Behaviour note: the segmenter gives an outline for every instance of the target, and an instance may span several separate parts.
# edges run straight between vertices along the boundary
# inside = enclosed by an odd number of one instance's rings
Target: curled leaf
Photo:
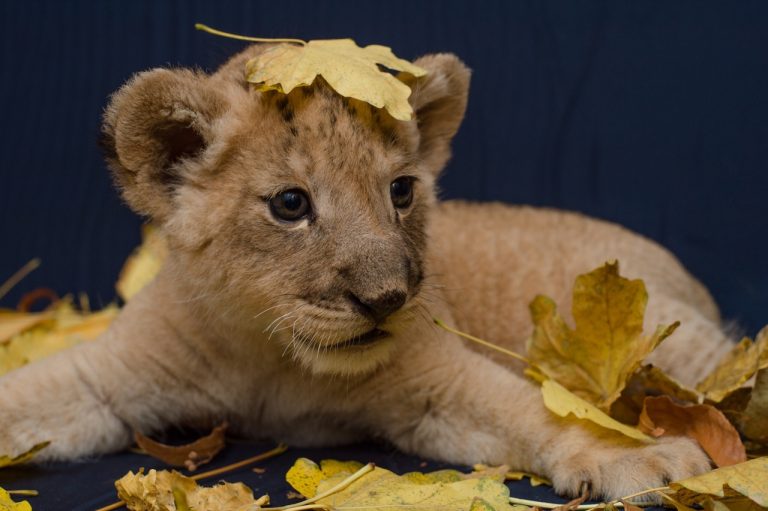
[[[745,448],[736,430],[722,413],[711,405],[679,405],[667,396],[646,397],[639,422],[638,429],[654,437],[663,436],[686,436],[697,441],[702,448],[717,466],[722,467],[739,463],[746,461],[746,455]]]
[[[321,76],[339,95],[360,100],[378,108],[385,108],[393,118],[401,120],[411,120],[414,111],[408,101],[411,92],[410,87],[392,75],[381,71],[377,66],[381,65],[393,70],[406,72],[417,77],[425,75],[426,71],[405,60],[397,58],[387,46],[372,45],[361,48],[351,39],[315,40],[302,45],[284,43],[269,47],[246,64],[247,81],[258,85],[259,90],[275,90],[287,94],[297,87],[310,86],[317,76]]]
[[[552,299],[537,295],[530,307],[535,328],[528,347],[529,357],[538,370],[604,411],[609,410],[611,405],[619,396],[631,375],[636,371],[645,357],[676,328],[677,324],[658,328],[653,335],[643,335],[643,320],[648,296],[642,280],[628,280],[619,275],[618,262],[606,264],[590,273],[578,276],[574,287],[572,311],[576,329],[571,329],[559,315]]]
[[[718,402],[742,386],[759,370],[768,368],[768,327],[765,327],[757,336],[754,342],[747,338],[742,339],[711,373],[696,386],[696,390],[704,394],[708,400]]]
[[[173,466],[186,468],[192,472],[200,466],[212,460],[214,456],[220,452],[226,444],[225,435],[228,424],[224,423],[212,430],[210,434],[188,444],[180,446],[171,446],[153,440],[138,432],[134,433],[136,443],[149,455]]]
[[[118,496],[131,511],[177,511],[179,504],[195,510],[218,511],[229,511],[250,506],[255,509],[264,504],[266,499],[263,497],[257,500],[253,498],[252,491],[242,483],[221,483],[211,487],[200,487],[193,480],[173,471],[159,471],[152,469],[145,475],[141,470],[137,473],[130,472],[115,482]]]
[[[40,451],[49,445],[51,441],[47,441],[35,445],[27,451],[14,457],[11,457],[7,455],[0,455],[0,468],[23,464],[28,462]]]
[[[768,444],[768,369],[763,369],[759,371],[747,405],[742,416],[742,430],[745,436],[751,440],[765,444]]]
[[[545,406],[551,411],[562,417],[572,415],[580,419],[588,420],[598,425],[621,433],[628,437],[643,441],[651,441],[652,439],[637,429],[619,422],[612,418],[590,403],[577,396],[553,380],[547,380],[542,383],[542,394]]]

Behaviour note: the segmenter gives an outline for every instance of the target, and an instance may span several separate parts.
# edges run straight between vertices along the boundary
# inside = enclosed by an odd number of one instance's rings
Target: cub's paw
[[[562,461],[552,474],[554,489],[559,493],[571,496],[580,496],[584,490],[588,490],[591,497],[597,499],[614,500],[652,488],[667,486],[670,482],[697,475],[710,470],[711,466],[709,459],[694,440],[683,437],[661,438],[653,444],[634,447],[621,446],[607,447],[593,445],[593,449],[586,449],[578,454]],[[639,501],[660,502],[660,497],[656,494],[648,494],[632,499]]]

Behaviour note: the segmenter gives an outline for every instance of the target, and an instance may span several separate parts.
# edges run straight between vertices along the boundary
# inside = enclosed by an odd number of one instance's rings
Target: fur
[[[364,103],[339,97],[320,79],[287,95],[255,92],[243,79],[243,63],[261,49],[254,45],[210,75],[182,69],[158,69],[138,74],[113,96],[104,116],[104,141],[111,170],[127,204],[159,225],[171,245],[169,258],[155,281],[128,303],[103,337],[10,373],[0,379],[0,453],[18,453],[43,440],[53,440],[40,459],[73,459],[122,449],[130,444],[133,429],[148,433],[173,425],[228,420],[239,433],[305,445],[329,445],[369,437],[382,437],[407,452],[456,463],[502,464],[551,477],[557,491],[574,496],[587,486],[595,496],[615,498],[708,470],[710,462],[694,441],[678,437],[643,444],[577,421],[565,421],[545,410],[537,388],[523,377],[515,364],[475,350],[432,324],[432,316],[521,352],[531,329],[527,305],[536,293],[549,294],[566,313],[574,277],[611,259],[620,259],[624,275],[643,278],[650,291],[647,326],[680,319],[683,326],[654,354],[653,361],[687,383],[695,380],[730,347],[709,293],[664,249],[615,225],[567,212],[492,204],[438,203],[434,183],[450,155],[450,143],[465,113],[470,72],[454,55],[429,55],[415,62],[430,73],[412,82],[415,122],[401,122]],[[295,223],[278,219],[268,203],[285,189],[305,190],[313,212]],[[390,198],[390,182],[405,175],[413,178],[414,198],[410,207],[395,208]],[[377,327],[390,336],[362,345],[355,340]],[[371,311],[392,303],[395,296],[406,300],[382,316]]]

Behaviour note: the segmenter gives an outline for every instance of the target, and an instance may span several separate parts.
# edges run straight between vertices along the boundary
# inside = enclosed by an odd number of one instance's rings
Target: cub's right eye
[[[309,215],[311,211],[309,199],[304,191],[297,189],[292,189],[281,192],[269,200],[269,205],[271,212],[277,219],[285,221],[294,222],[299,220]]]

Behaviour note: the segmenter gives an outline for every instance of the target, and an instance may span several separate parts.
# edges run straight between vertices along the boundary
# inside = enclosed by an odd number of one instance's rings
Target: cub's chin
[[[313,346],[300,346],[294,347],[293,354],[295,359],[303,366],[318,375],[357,375],[372,372],[386,363],[391,359],[395,346],[394,340],[388,333],[374,330],[364,335],[330,346],[317,347]]]

